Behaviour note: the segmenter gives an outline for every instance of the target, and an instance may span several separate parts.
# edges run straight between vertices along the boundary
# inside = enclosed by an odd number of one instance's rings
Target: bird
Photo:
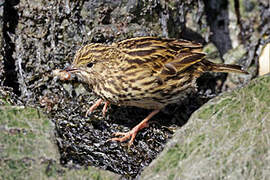
[[[124,40],[110,44],[95,43],[91,43],[82,47],[76,52],[72,64],[66,68],[56,71],[55,74],[59,75],[61,80],[69,80],[72,75],[76,76],[79,80],[89,85],[89,87],[99,98],[89,109],[86,113],[86,117],[104,102],[102,112],[103,116],[105,116],[108,106],[112,104],[120,106],[133,106],[152,110],[150,114],[137,125],[127,132],[116,132],[110,140],[122,142],[129,140],[128,147],[132,145],[138,132],[142,129],[148,126],[148,121],[162,109],[169,104],[176,103],[186,98],[188,94],[197,88],[196,79],[206,72],[227,72],[249,74],[241,66],[228,64],[216,64],[206,59],[206,54],[202,51],[203,47],[202,44],[184,39],[180,39],[156,37],[137,37]]]

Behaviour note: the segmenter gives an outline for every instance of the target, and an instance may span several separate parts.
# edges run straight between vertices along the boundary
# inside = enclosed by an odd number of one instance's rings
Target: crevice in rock
[[[220,53],[221,57],[229,50],[232,48],[232,44],[229,33],[229,21],[228,4],[228,0],[219,1],[213,0],[203,0],[205,5],[205,10],[208,24],[209,24],[212,35],[211,34],[210,39],[215,45],[218,49]]]
[[[2,42],[3,40],[3,48],[1,52],[2,55],[4,60],[4,72],[3,76],[5,77],[3,84],[5,86],[7,86],[13,88],[14,93],[19,96],[21,94],[20,91],[19,86],[16,69],[15,63],[16,61],[14,57],[13,58],[13,54],[15,51],[15,44],[13,40],[12,41],[12,37],[15,33],[16,28],[18,24],[18,22],[19,16],[17,10],[13,6],[19,3],[19,1],[13,2],[6,1],[4,5],[3,18],[3,28],[2,32],[3,36]]]

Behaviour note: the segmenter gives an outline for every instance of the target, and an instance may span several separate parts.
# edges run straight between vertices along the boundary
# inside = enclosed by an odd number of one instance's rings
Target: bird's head
[[[103,62],[104,62],[104,52],[108,49],[106,45],[100,44],[88,44],[77,51],[75,55],[74,59],[71,65],[62,70],[56,72],[55,74],[60,77],[61,80],[70,80],[72,76],[76,76],[81,80],[85,82],[90,82],[90,80],[94,74],[94,70],[92,69],[96,68],[95,66]]]

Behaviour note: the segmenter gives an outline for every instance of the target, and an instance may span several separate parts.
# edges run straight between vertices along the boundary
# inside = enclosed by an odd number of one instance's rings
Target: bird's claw
[[[87,111],[85,114],[85,117],[87,117],[91,115],[93,113],[88,110]]]
[[[100,105],[103,101],[104,100],[100,99],[96,101],[87,111],[85,115],[85,117],[88,117],[88,115],[91,115],[94,110],[99,106],[100,106]],[[106,101],[102,110],[103,117],[105,117],[107,111],[108,105],[111,104],[107,101]]]
[[[110,141],[116,141],[123,142],[129,139],[130,139],[128,143],[128,147],[130,148],[134,141],[137,133],[133,128],[131,131],[124,133],[126,132],[117,132],[112,134],[115,136],[123,136],[121,137],[115,137],[110,139]]]

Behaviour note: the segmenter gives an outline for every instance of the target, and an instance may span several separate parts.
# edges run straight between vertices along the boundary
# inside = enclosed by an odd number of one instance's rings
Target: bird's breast
[[[134,106],[147,109],[160,109],[168,104],[175,103],[187,97],[187,95],[196,89],[196,79],[191,76],[184,75],[180,76],[172,77],[165,79],[164,78],[164,82],[160,83],[159,78],[152,75],[148,73],[135,73],[132,75],[122,73],[113,72],[109,73],[96,75],[96,80],[93,86],[93,91],[99,96],[103,99],[108,101],[113,104],[127,106]]]

